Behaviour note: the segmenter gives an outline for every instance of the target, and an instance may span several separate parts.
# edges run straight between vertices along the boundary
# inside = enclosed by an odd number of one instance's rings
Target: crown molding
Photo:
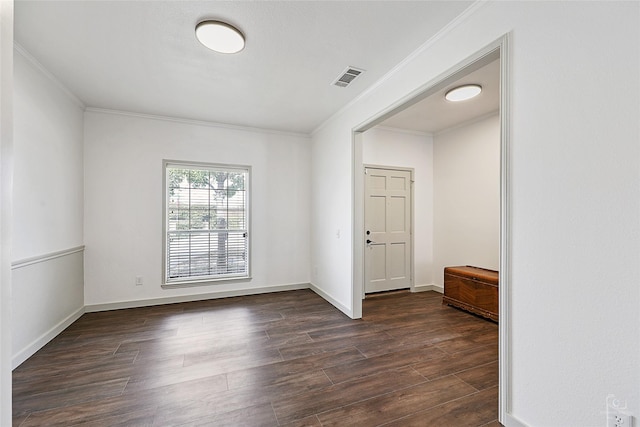
[[[246,132],[277,135],[284,136],[310,139],[310,134],[291,132],[238,125],[229,124],[200,120],[150,114],[119,110],[91,107],[86,107],[84,112],[89,112],[105,114],[125,116],[139,118],[177,123],[226,129]]]
[[[21,45],[14,41],[14,51],[18,53],[43,75],[53,83],[75,104],[80,108],[84,110],[86,105],[41,63],[23,47]]]

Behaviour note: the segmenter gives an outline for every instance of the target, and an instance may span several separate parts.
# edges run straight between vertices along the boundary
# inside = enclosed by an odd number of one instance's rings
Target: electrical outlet
[[[620,413],[615,416],[614,422],[614,426],[617,427],[632,427],[632,416],[628,414]]]
[[[607,427],[633,427],[633,416],[627,410],[627,405],[626,400],[619,399],[614,394],[608,394],[606,400],[606,413]]]
[[[136,276],[136,278],[135,282],[136,286],[142,286],[143,284],[143,277],[141,276]]]
[[[633,419],[632,415],[622,412],[618,411],[615,413],[611,413],[609,414],[607,426],[610,427],[633,427]]]

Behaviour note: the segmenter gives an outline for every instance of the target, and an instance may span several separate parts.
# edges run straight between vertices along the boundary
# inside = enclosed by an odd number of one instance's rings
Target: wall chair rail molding
[[[13,270],[29,266],[35,264],[51,260],[84,251],[85,247],[83,245],[75,247],[32,257],[27,258],[15,261],[11,263],[11,269]]]

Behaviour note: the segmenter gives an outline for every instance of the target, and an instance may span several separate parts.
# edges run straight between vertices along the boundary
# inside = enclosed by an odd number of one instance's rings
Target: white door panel
[[[365,183],[365,292],[377,292],[411,287],[411,276],[410,272],[411,264],[411,173],[406,171],[372,168],[367,168]]]
[[[386,255],[385,246],[376,244],[377,245],[371,245],[370,254],[372,262],[371,269],[371,275],[370,280],[376,282],[385,281],[387,276],[386,269]]]
[[[388,215],[390,216],[388,219],[390,226],[389,231],[393,233],[403,233],[407,232],[408,227],[406,223],[406,203],[407,201],[405,197],[391,196],[389,199],[389,210]]]
[[[369,206],[372,211],[370,226],[369,231],[378,233],[378,232],[382,233],[386,232],[386,220],[385,222],[386,214],[386,198],[384,197],[372,195],[370,199],[370,206]]]
[[[406,253],[407,245],[404,243],[392,243],[390,246],[390,279],[393,280],[401,280],[406,278],[407,269],[406,262],[408,257]]]

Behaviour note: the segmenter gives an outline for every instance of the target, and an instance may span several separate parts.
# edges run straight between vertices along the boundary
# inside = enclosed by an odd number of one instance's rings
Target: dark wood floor
[[[351,320],[309,290],[305,290],[207,301],[86,314],[13,372],[13,417],[15,426],[91,425],[100,426],[283,426],[498,426],[498,325],[441,304],[441,295],[433,292],[386,294],[365,299],[363,320]]]

